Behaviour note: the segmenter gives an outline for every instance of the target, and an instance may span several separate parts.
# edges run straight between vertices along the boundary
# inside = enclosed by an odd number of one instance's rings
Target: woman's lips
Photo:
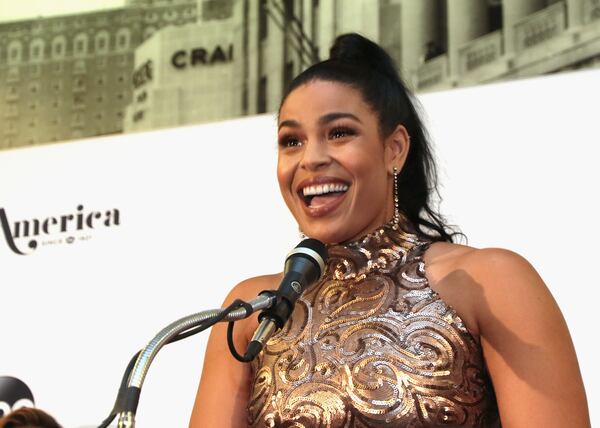
[[[302,203],[305,212],[311,217],[321,217],[327,215],[338,207],[346,197],[347,191],[343,192],[331,193],[324,195],[313,196],[308,204],[303,198]]]
[[[316,176],[303,180],[296,188],[302,207],[307,215],[311,217],[320,217],[328,214],[334,210],[343,202],[350,187],[350,183],[337,177],[333,176],[321,175],[323,176]]]

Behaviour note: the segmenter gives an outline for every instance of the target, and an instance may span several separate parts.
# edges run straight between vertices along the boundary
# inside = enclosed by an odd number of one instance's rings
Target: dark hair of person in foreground
[[[62,428],[62,426],[51,416],[47,413],[39,409],[33,408],[23,407],[8,414],[0,419],[0,428]]]

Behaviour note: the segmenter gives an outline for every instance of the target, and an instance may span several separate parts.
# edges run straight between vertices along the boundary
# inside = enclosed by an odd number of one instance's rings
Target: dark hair
[[[356,33],[351,33],[338,36],[330,50],[330,58],[313,65],[301,73],[292,81],[283,98],[282,103],[295,88],[312,81],[320,80],[344,83],[359,90],[365,101],[378,114],[380,132],[383,137],[388,137],[400,123],[407,129],[411,143],[407,159],[399,175],[397,182],[400,199],[400,209],[419,233],[435,241],[445,241],[452,242],[455,235],[463,235],[446,224],[443,216],[432,207],[432,194],[439,196],[437,184],[437,175],[428,135],[415,106],[419,105],[400,77],[392,58],[377,44]]]
[[[0,428],[62,428],[53,417],[40,409],[23,407],[8,414],[0,419]]]

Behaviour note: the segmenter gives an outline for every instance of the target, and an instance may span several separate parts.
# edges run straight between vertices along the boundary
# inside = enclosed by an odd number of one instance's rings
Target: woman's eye
[[[336,128],[335,128],[330,131],[329,138],[336,139],[342,138],[347,136],[354,135],[355,133],[352,129],[343,127],[338,127]]]
[[[297,147],[301,145],[301,141],[297,138],[292,136],[287,136],[282,138],[281,137],[279,144],[283,147]]]

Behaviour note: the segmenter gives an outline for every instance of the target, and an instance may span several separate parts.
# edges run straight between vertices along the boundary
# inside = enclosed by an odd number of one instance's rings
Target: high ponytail
[[[385,138],[401,124],[406,128],[411,139],[410,149],[405,163],[398,177],[397,185],[400,198],[400,209],[420,234],[432,240],[452,242],[454,237],[462,234],[453,230],[433,205],[432,196],[439,196],[436,169],[428,135],[417,111],[418,103],[399,75],[393,59],[379,45],[356,33],[351,33],[338,36],[330,50],[330,58],[311,66],[300,74],[292,81],[283,98],[282,103],[293,90],[302,85],[317,80],[337,82],[346,84],[360,91],[365,102],[378,114],[380,135]]]

